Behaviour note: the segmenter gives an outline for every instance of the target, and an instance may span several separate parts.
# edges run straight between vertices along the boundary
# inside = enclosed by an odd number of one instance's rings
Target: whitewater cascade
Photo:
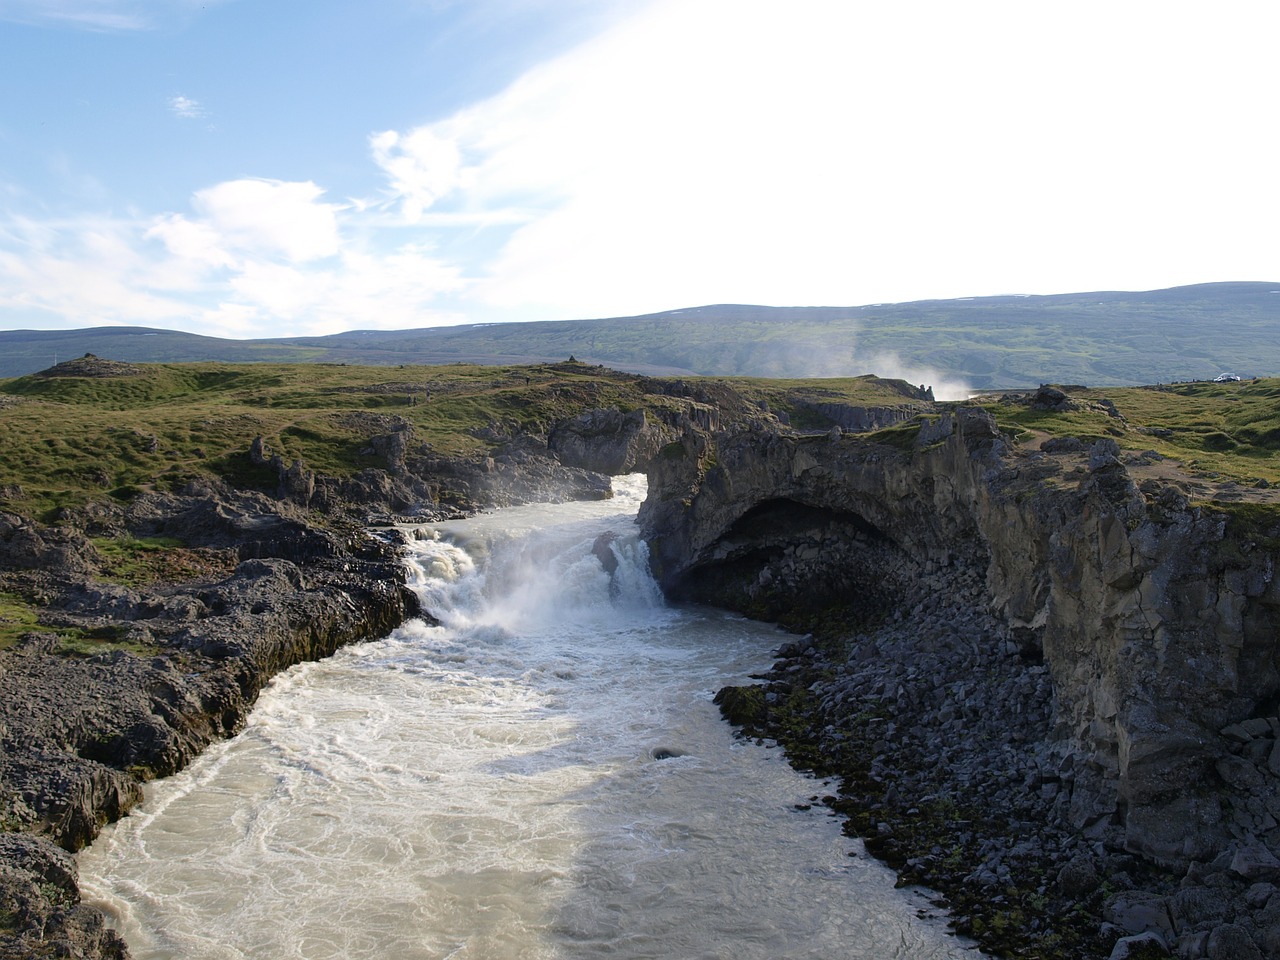
[[[917,893],[893,889],[893,874],[867,856],[811,798],[826,788],[791,771],[779,751],[735,739],[711,702],[714,691],[765,667],[785,637],[771,627],[705,608],[668,608],[651,578],[634,523],[644,478],[623,478],[612,501],[519,508],[424,528],[408,559],[412,583],[438,625],[412,620],[384,639],[347,648],[326,661],[297,666],[271,682],[241,735],[212,749],[181,774],[149,786],[145,803],[80,856],[82,890],[122,929],[136,960],[315,960],[374,957],[396,960],[576,958],[947,958],[973,955],[938,919],[917,916],[929,904]]]

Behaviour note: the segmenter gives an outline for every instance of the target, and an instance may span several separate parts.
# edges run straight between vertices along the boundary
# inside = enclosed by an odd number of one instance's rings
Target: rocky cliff
[[[105,501],[66,511],[54,526],[0,511],[0,591],[39,602],[41,622],[0,658],[0,957],[65,956],[123,958],[128,950],[96,911],[79,904],[74,863],[68,856],[141,801],[144,782],[179,771],[211,742],[237,732],[267,680],[292,664],[327,656],[346,643],[384,635],[419,611],[416,596],[406,588],[395,537],[376,535],[354,521],[334,522],[334,503],[311,504],[312,498],[340,497],[343,509],[377,513],[406,505],[399,497],[428,482],[451,491],[449,513],[464,505],[608,495],[608,477],[560,464],[543,449],[507,455],[501,464],[441,459],[434,474],[392,461],[391,471],[370,471],[341,488],[295,463],[287,467],[256,442],[250,455],[281,474],[276,497],[203,480],[176,494],[146,494],[125,505]],[[122,583],[96,545],[119,539],[183,544],[162,553],[154,574]],[[79,646],[66,646],[68,636],[84,638]],[[367,499],[346,499],[367,487]]]
[[[344,643],[385,634],[418,609],[416,599],[405,587],[393,545],[356,531],[344,536],[307,523],[289,506],[259,495],[203,487],[179,496],[147,496],[125,509],[102,506],[51,528],[12,514],[0,514],[0,561],[5,589],[43,600],[47,627],[29,632],[0,659],[0,832],[0,957],[58,956],[123,957],[128,953],[97,912],[79,904],[73,862],[66,855],[91,841],[105,823],[122,816],[141,799],[143,782],[179,770],[210,743],[238,730],[265,682],[292,663],[327,656]],[[185,571],[173,559],[167,578],[133,587],[101,578],[103,559],[85,530],[105,527],[146,535],[182,535]],[[90,650],[68,650],[61,646],[68,633],[86,637]]]
[[[1280,898],[1254,888],[1247,912],[1245,887],[1280,879],[1280,719],[1280,589],[1272,576],[1280,541],[1273,511],[1253,504],[1192,503],[1177,479],[1140,456],[1125,463],[1113,441],[1016,447],[983,409],[960,407],[918,429],[893,431],[886,443],[840,434],[803,438],[759,430],[714,434],[692,430],[662,450],[650,471],[650,498],[640,514],[657,574],[668,594],[727,606],[842,638],[787,665],[808,679],[809,718],[823,717],[814,734],[834,756],[852,739],[863,744],[862,789],[880,814],[863,814],[860,825],[892,835],[897,781],[978,804],[1016,828],[1018,813],[990,808],[994,796],[1062,839],[1034,869],[1111,869],[1121,889],[1148,874],[1152,911],[1137,918],[1124,899],[1093,904],[1125,934],[1155,933],[1191,957],[1240,928],[1253,949],[1280,956]],[[1174,909],[1172,880],[1189,872],[1233,891],[1240,909]],[[783,700],[794,701],[795,680],[776,677],[767,702],[745,703],[745,718],[773,712],[776,736]],[[934,671],[881,663],[868,684],[866,650],[878,646],[890,656],[910,656]],[[993,841],[1004,854],[987,858],[991,882],[1019,862],[1009,842]],[[945,871],[931,870],[927,844],[915,875],[942,883]],[[967,744],[965,762],[948,760],[948,741]],[[1042,900],[1058,888],[1026,880]],[[919,814],[919,795],[901,803]],[[896,624],[892,643],[877,632]]]
[[[96,912],[79,905],[71,853],[138,802],[144,782],[180,769],[211,741],[237,731],[260,690],[273,674],[296,662],[325,656],[343,644],[384,634],[417,610],[390,537],[367,529],[405,518],[423,521],[511,504],[609,496],[608,474],[644,469],[686,431],[780,427],[763,395],[747,396],[727,383],[640,378],[574,363],[496,370],[416,370],[389,381],[381,370],[135,367],[87,357],[0,393],[0,405],[15,415],[4,423],[12,452],[0,495],[0,819],[0,958],[54,955],[122,957],[127,951]],[[823,389],[823,397],[896,402],[902,391],[863,379]],[[21,456],[37,446],[59,451],[51,460]],[[66,478],[72,489],[49,490],[51,477]]]

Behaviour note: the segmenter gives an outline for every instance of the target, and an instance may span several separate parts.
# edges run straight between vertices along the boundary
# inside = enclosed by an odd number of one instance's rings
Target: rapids
[[[645,546],[636,536],[633,517],[643,494],[642,479],[619,479],[613,501],[518,508],[427,527],[407,558],[413,583],[438,625],[412,620],[389,636],[287,671],[269,684],[241,735],[210,750],[181,774],[149,786],[145,802],[80,855],[81,889],[124,934],[136,959],[239,960],[585,958],[947,958],[975,955],[933,916],[920,893],[894,890],[892,873],[866,856],[819,804],[803,810],[823,785],[792,772],[780,751],[735,739],[710,700],[718,688],[765,667],[785,637],[773,628],[706,608],[667,608],[648,573]]]

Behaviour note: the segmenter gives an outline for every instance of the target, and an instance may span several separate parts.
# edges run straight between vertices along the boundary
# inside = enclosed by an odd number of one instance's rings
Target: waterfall
[[[893,889],[893,874],[867,857],[810,798],[826,788],[793,772],[777,750],[735,739],[710,700],[717,689],[764,667],[784,637],[773,628],[715,610],[666,607],[652,579],[633,519],[644,487],[633,478],[620,483],[614,501],[519,508],[422,528],[408,551],[409,578],[434,622],[413,620],[382,640],[346,648],[328,660],[294,667],[269,684],[241,735],[209,751],[181,775],[150,785],[145,803],[80,856],[82,887],[123,932],[137,960],[168,958],[307,960],[363,957],[402,960],[631,957],[715,958],[956,957],[971,955],[938,919],[920,919],[923,896]]]

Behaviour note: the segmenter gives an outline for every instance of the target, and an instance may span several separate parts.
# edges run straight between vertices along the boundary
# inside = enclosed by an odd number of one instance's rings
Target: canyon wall
[[[1045,802],[1054,818],[1090,838],[1171,869],[1230,856],[1262,875],[1280,851],[1280,722],[1275,717],[1280,686],[1280,593],[1273,576],[1279,539],[1255,504],[1191,504],[1174,476],[1160,473],[1143,457],[1126,464],[1112,441],[1049,443],[1046,449],[1016,447],[984,410],[961,407],[885,443],[840,433],[805,438],[762,430],[713,433],[691,429],[661,450],[650,466],[650,495],[640,515],[658,579],[671,596],[728,606],[759,616],[805,626],[835,616],[855,625],[889,617],[919,579],[978,564],[985,569],[985,603],[1024,663],[1043,663],[1052,679],[1051,730],[1045,746],[1058,761]]]

